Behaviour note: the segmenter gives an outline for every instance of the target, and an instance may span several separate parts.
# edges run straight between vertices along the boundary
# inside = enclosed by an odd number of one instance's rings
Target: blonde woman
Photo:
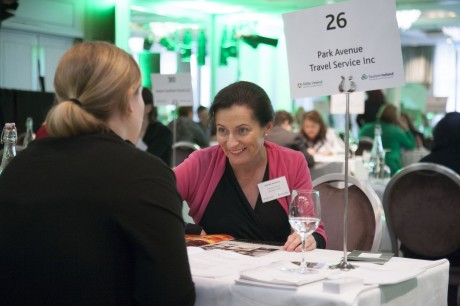
[[[138,65],[128,53],[110,44],[101,42],[88,42],[76,45],[63,55],[55,74],[56,105],[51,109],[46,119],[46,127],[50,137],[34,141],[10,163],[0,178],[0,276],[2,303],[12,305],[40,304],[57,305],[136,305],[140,304],[159,305],[193,305],[195,297],[184,241],[181,201],[176,190],[173,172],[157,158],[134,147],[141,128],[144,106],[141,91],[141,75]]]

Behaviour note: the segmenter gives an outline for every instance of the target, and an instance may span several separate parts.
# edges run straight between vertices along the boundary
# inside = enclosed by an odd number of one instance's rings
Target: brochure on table
[[[287,50],[291,97],[296,98],[338,94],[340,85],[344,91],[363,91],[403,86],[404,82],[400,37],[396,19],[396,7],[394,1],[370,0],[352,0],[342,3],[334,4],[283,14]]]
[[[177,106],[193,106],[193,94],[191,82],[191,77],[190,73],[182,73],[178,74],[151,74],[151,78],[155,103],[155,106],[165,105],[169,105],[173,104]]]

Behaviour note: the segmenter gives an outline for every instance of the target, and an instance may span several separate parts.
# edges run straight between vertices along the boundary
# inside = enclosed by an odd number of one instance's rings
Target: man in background
[[[315,164],[313,156],[308,153],[306,149],[307,147],[305,142],[301,135],[296,133],[292,132],[292,124],[294,120],[292,115],[289,112],[282,110],[275,112],[274,126],[269,134],[266,139],[279,145],[295,150],[299,151],[303,153],[307,161],[309,168],[310,168]]]
[[[200,126],[197,122],[193,121],[193,108],[188,106],[181,106],[178,110],[178,117],[176,121],[176,142],[185,141],[193,143],[198,145],[202,148],[209,146],[209,137],[205,134]],[[174,122],[170,122],[168,125],[172,132],[174,128]]]

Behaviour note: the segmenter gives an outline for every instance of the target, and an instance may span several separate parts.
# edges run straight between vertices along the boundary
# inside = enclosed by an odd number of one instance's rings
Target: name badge
[[[287,182],[285,176],[263,182],[258,184],[259,191],[261,195],[262,202],[266,202],[283,197],[290,195],[290,193]]]

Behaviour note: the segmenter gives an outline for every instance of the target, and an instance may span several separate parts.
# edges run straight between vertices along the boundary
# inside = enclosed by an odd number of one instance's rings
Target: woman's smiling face
[[[264,136],[273,127],[271,122],[263,127],[255,118],[251,109],[245,106],[233,105],[232,107],[218,110],[215,116],[217,135],[217,140],[220,146],[228,158],[232,166],[242,165],[258,161],[261,158],[265,158]]]

